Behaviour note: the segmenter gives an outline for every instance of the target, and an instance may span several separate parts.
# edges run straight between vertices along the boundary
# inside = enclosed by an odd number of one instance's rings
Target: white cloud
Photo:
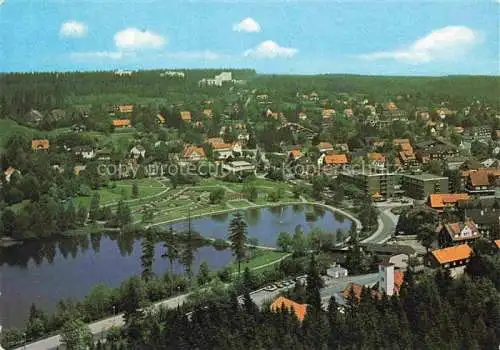
[[[167,38],[153,32],[144,30],[144,32],[136,28],[127,28],[115,34],[114,39],[116,47],[123,50],[131,50],[147,48],[159,48],[163,46],[166,42]]]
[[[126,57],[131,57],[135,55],[132,53],[126,53],[119,51],[98,51],[94,52],[76,52],[71,54],[71,58],[78,60],[108,59],[113,60],[120,60]]]
[[[478,33],[467,27],[461,26],[448,26],[433,31],[424,37],[417,40],[408,47],[397,50],[377,52],[361,55],[361,58],[368,60],[391,59],[413,63],[425,63],[438,60],[442,60],[456,57],[462,55],[471,49],[473,45],[477,43],[480,39]]]
[[[64,37],[68,37],[77,38],[84,37],[87,33],[88,30],[86,24],[72,20],[63,23],[60,28],[60,35]]]
[[[226,56],[209,50],[204,50],[206,51],[187,51],[168,53],[165,55],[169,58],[177,59],[182,60],[216,60],[224,57]]]
[[[242,21],[238,23],[233,25],[233,31],[242,32],[260,32],[261,28],[258,22],[257,22],[252,18],[249,17],[242,20]]]
[[[258,58],[276,58],[280,57],[289,58],[293,56],[298,53],[298,49],[292,48],[282,47],[272,40],[268,40],[261,43],[254,48],[248,50],[244,52],[244,56]]]

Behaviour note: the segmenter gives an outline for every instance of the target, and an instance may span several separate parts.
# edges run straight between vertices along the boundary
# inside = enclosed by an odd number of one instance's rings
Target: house
[[[189,111],[181,111],[180,113],[181,119],[185,122],[190,122],[192,119],[191,112]]]
[[[486,173],[491,182],[491,185],[495,186],[499,186],[500,174],[500,169],[496,168],[485,168],[481,167],[481,163],[477,162],[472,162],[472,166],[462,166],[461,168],[462,170],[460,175],[461,177],[461,186],[465,189],[467,185],[470,180],[470,175],[474,173]],[[484,175],[478,175],[475,181],[478,180],[479,182]],[[471,182],[469,186],[473,186]]]
[[[125,104],[123,105],[119,105],[119,112],[122,113],[132,113],[134,109],[134,106],[130,104]]]
[[[131,126],[131,121],[128,119],[116,119],[112,121],[112,123],[113,127],[118,128],[126,128],[126,127],[130,128]]]
[[[500,198],[483,197],[471,200],[463,200],[457,202],[456,207],[460,214],[462,220],[465,221],[470,220],[474,221],[481,235],[485,237],[490,237],[494,232],[500,228]]]
[[[96,154],[93,148],[92,147],[84,146],[82,147],[75,147],[73,150],[74,154],[83,158],[88,160],[93,159],[96,157]]]
[[[213,113],[212,109],[204,109],[202,113],[203,113],[203,115],[209,119],[211,119],[213,117]]]
[[[323,119],[328,119],[334,116],[336,113],[335,109],[323,109],[322,114]]]
[[[49,150],[50,145],[49,140],[45,139],[34,139],[36,140],[32,140],[32,145],[31,143],[32,150],[36,151],[40,151],[41,150],[45,151]]]
[[[487,143],[492,139],[492,130],[490,127],[486,126],[476,126],[478,127],[474,127],[466,128],[464,131],[463,137],[465,141],[470,141],[468,142],[477,141]]]
[[[327,142],[321,142],[317,145],[317,149],[318,147],[320,153],[326,153],[330,152],[334,150],[334,148],[332,144]]]
[[[308,97],[309,100],[312,101],[316,102],[319,101],[319,96],[316,92],[312,92]]]
[[[206,159],[206,155],[204,150],[202,147],[194,146],[187,146],[184,148],[183,155],[183,159],[188,162],[194,162],[204,160]]]
[[[342,144],[338,144],[334,145],[334,149],[341,152],[349,152],[349,147],[347,143],[340,143]]]
[[[306,120],[307,120],[307,114],[303,112],[299,112],[298,115],[299,120],[303,121]]]
[[[367,154],[367,157],[371,165],[377,168],[384,168],[386,163],[386,157],[384,154],[376,152],[372,152]]]
[[[86,130],[86,126],[81,124],[75,124],[73,125],[72,125],[71,129],[73,132],[78,133],[82,132]]]
[[[134,159],[143,158],[145,157],[146,153],[146,152],[145,148],[141,145],[136,145],[129,152]]]
[[[220,160],[224,160],[232,156],[233,154],[233,146],[231,143],[227,143],[221,138],[213,138],[208,140],[208,142],[211,146],[216,159]]]
[[[74,165],[73,171],[75,175],[79,176],[81,172],[85,170],[86,168],[86,166],[84,165],[76,165],[75,167]]]
[[[241,173],[253,173],[256,169],[255,165],[245,161],[236,161],[225,164],[221,167],[225,170],[230,172],[234,174]]]
[[[451,268],[455,267],[462,266],[468,263],[473,252],[472,248],[467,244],[463,244],[455,246],[434,250],[432,251],[429,256],[427,261],[427,265],[436,267]]]
[[[20,174],[20,172],[16,169],[12,167],[10,167],[4,171],[5,182],[9,183],[13,174],[18,173],[16,174]]]
[[[289,155],[292,160],[297,160],[303,156],[302,152],[298,149],[294,149],[290,151]]]
[[[354,116],[353,110],[351,109],[344,109],[344,111],[343,112],[346,117],[351,118]]]
[[[378,280],[375,286],[368,288],[371,295],[377,298],[381,298],[384,293],[389,296],[391,296],[399,293],[404,280],[404,271],[396,270],[394,264],[388,263],[379,264]],[[363,285],[351,282],[343,291],[342,295],[345,301],[351,294],[359,301],[364,287]]]
[[[481,237],[481,235],[475,222],[470,220],[463,222],[459,222],[445,223],[441,224],[437,227],[436,232],[438,232],[438,240],[440,247],[444,248],[445,247],[454,246],[466,243],[471,243],[475,240]]]
[[[157,123],[161,125],[165,124],[166,120],[164,116],[160,113],[156,115],[156,119]]]
[[[287,298],[281,296],[276,299],[273,302],[270,306],[270,310],[273,312],[276,312],[282,309],[287,309],[295,314],[299,321],[303,321],[305,317],[307,310],[307,304],[300,304],[293,301]]]
[[[328,154],[324,156],[324,165],[328,166],[343,167],[348,164],[348,160],[346,155],[344,154]]]
[[[96,154],[97,159],[101,161],[109,161],[111,158],[112,152],[109,150],[103,149],[101,149],[97,151]]]
[[[330,266],[326,271],[327,276],[334,278],[348,277],[348,270],[344,268],[339,265],[335,265]]]
[[[416,144],[417,153],[417,157],[420,161],[424,163],[429,160],[445,160],[454,157],[458,155],[458,147],[443,139],[435,138],[435,139],[424,141]]]
[[[495,190],[496,176],[492,172],[485,169],[480,170],[469,172],[469,176],[467,177],[465,185],[465,191],[471,195],[495,195]]]
[[[442,210],[446,207],[455,206],[457,202],[461,200],[465,200],[469,199],[469,195],[466,193],[453,193],[439,194],[435,193],[429,195],[429,201],[428,203],[430,207],[436,210]]]

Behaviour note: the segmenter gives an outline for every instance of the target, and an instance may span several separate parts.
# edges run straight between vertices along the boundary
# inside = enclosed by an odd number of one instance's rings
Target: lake
[[[141,273],[140,259],[141,253],[141,240],[128,237],[124,238],[116,233],[108,234],[103,233],[89,237],[83,236],[74,238],[32,242],[0,249],[0,286],[2,293],[0,300],[0,322],[5,328],[23,326],[27,320],[31,302],[49,312],[54,310],[59,300],[69,298],[80,299],[86,296],[93,286],[100,283],[117,288],[128,277]],[[278,234],[283,231],[293,233],[299,224],[306,233],[317,227],[329,232],[335,232],[339,229],[346,231],[350,229],[352,222],[340,214],[333,213],[318,206],[296,205],[270,208],[251,209],[244,212],[248,227],[248,235],[258,239],[260,245],[275,246]],[[228,226],[233,214],[224,214],[193,219],[191,223],[193,229],[206,237],[227,239]],[[233,259],[230,250],[218,251],[210,246],[204,246],[197,251],[192,270],[196,273],[200,264],[205,261],[214,270],[227,266]],[[163,251],[163,244],[157,244],[154,272],[161,275],[168,271],[168,261],[160,258]],[[187,228],[187,221],[171,224],[175,229],[180,230]],[[183,273],[183,266],[177,263],[173,265],[176,273]],[[306,220],[306,213],[311,210],[316,214],[313,219]]]

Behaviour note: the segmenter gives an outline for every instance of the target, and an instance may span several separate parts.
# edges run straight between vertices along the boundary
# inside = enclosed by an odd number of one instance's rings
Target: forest
[[[431,273],[416,274],[411,267],[405,272],[403,284],[398,295],[377,297],[369,288],[364,287],[359,298],[351,291],[343,306],[332,297],[325,312],[319,292],[322,285],[315,259],[311,257],[307,271],[308,277],[305,286],[298,283],[291,293],[291,299],[308,304],[304,320],[300,321],[294,313],[285,308],[273,313],[266,305],[261,310],[253,302],[247,290],[243,292],[243,299],[239,301],[234,291],[220,292],[197,306],[194,312],[188,314],[184,307],[150,313],[143,312],[140,308],[143,292],[139,289],[128,289],[130,302],[125,311],[126,328],[108,334],[106,341],[93,344],[93,349],[423,349],[495,349],[500,341],[500,297],[497,271],[486,275],[481,268],[490,257],[478,256],[468,264],[464,277],[452,279],[448,270],[437,270]],[[68,344],[81,344],[85,342],[85,329],[76,321],[68,326],[63,336]],[[251,285],[251,274],[247,273],[240,288]]]

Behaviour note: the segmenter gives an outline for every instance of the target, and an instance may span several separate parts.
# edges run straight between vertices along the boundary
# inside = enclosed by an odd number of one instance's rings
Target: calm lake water
[[[23,326],[27,320],[31,302],[47,311],[53,311],[59,300],[70,298],[80,299],[86,296],[93,286],[100,283],[114,287],[118,286],[127,278],[141,273],[140,259],[141,251],[140,240],[129,238],[125,239],[115,234],[103,234],[90,237],[81,237],[70,239],[28,243],[18,246],[0,249],[0,286],[2,293],[0,300],[0,322],[5,328]],[[328,232],[336,232],[338,228],[348,231],[353,222],[339,214],[329,212],[319,207],[299,206],[252,209],[245,212],[249,236],[257,238],[261,245],[275,246],[276,239],[279,233],[284,231],[293,233],[298,224],[304,232],[308,232],[316,226]],[[192,219],[192,228],[207,237],[226,238],[228,225],[233,215],[230,214]],[[206,261],[212,270],[223,268],[233,259],[230,251],[218,251],[211,247],[202,247],[197,251],[193,269],[196,273],[200,263]],[[157,244],[154,272],[161,275],[168,271],[168,261],[160,258],[163,251],[162,244]],[[306,220],[306,211],[315,211],[316,217],[313,221]],[[178,230],[187,228],[187,221],[171,225]],[[175,264],[174,271],[181,274],[184,268],[181,264]]]

